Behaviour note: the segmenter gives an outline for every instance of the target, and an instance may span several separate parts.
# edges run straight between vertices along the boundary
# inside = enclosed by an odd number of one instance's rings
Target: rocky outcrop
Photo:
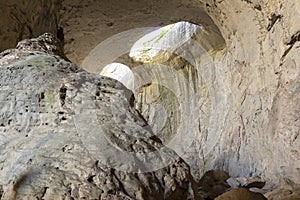
[[[260,178],[256,177],[249,177],[251,178],[243,177],[239,177],[237,178],[229,178],[226,182],[233,188],[243,187],[244,188],[258,188],[260,189],[264,187],[266,182]]]
[[[260,189],[265,185],[265,182],[257,177],[248,177],[250,178],[242,177],[234,178],[229,176],[227,172],[216,170],[210,170],[203,175],[198,183],[199,194],[206,200],[221,199],[232,199],[230,200],[238,199],[236,200],[243,199],[255,200],[258,199],[267,199],[263,194],[271,191]],[[269,195],[272,196],[274,195]]]
[[[232,2],[220,1],[206,1],[206,9],[217,25],[226,41],[227,49],[223,52],[218,53],[215,58],[216,64],[216,83],[214,88],[223,92],[222,99],[227,99],[222,112],[226,113],[218,123],[222,128],[214,149],[207,158],[210,166],[219,168],[228,169],[230,174],[240,175],[245,174],[259,175],[275,182],[281,181],[281,184],[288,183],[292,185],[299,185],[299,151],[300,141],[298,136],[300,127],[299,118],[299,64],[300,60],[296,56],[299,52],[296,36],[299,29],[296,22],[300,17],[298,10],[300,4],[293,1],[283,1],[279,0],[266,2],[258,1],[236,1]]]
[[[100,75],[109,77],[119,81],[120,82],[126,87],[132,91],[134,91],[135,88],[134,83],[134,75],[133,73],[128,66],[118,63],[113,63],[104,67],[100,73]]]
[[[248,200],[267,200],[267,198],[266,198],[261,194],[249,191],[243,188],[237,188],[239,189],[234,189],[221,195],[214,199],[219,200],[241,200],[239,199]]]
[[[224,49],[209,53],[213,65],[206,67],[198,63],[193,68],[184,61],[178,58],[169,60],[168,66],[175,60],[179,71],[186,71],[187,79],[191,86],[195,85],[194,91],[201,91],[200,102],[196,104],[200,110],[199,126],[189,129],[198,128],[195,143],[196,150],[191,151],[194,156],[191,160],[195,161],[192,167],[203,173],[210,169],[222,169],[229,172],[234,177],[246,176],[251,177],[259,176],[276,185],[299,185],[299,127],[299,62],[298,53],[299,29],[297,21],[300,17],[298,10],[300,4],[294,1],[284,1],[280,0],[264,2],[251,0],[247,1],[238,0],[232,1],[214,1],[210,0],[200,1],[195,0],[191,2],[182,1],[182,5],[192,5],[205,10],[214,21],[225,41]],[[147,93],[153,94],[153,98],[145,99],[150,103],[144,104],[144,108],[150,105],[154,106],[155,101],[165,100],[168,104],[165,110],[173,110],[174,116],[173,125],[182,116],[178,104],[175,97],[154,85]],[[190,100],[187,85],[181,83],[180,90]],[[151,23],[147,19],[148,15],[144,14],[144,24]],[[187,100],[183,106],[189,106],[191,102]],[[163,6],[166,1],[156,1]],[[158,121],[165,122],[166,118]],[[150,111],[154,117],[155,112]],[[174,84],[172,79],[169,84]],[[197,70],[197,76],[193,76]]]
[[[52,34],[46,33],[36,38],[23,40],[18,43],[15,49],[9,49],[4,51],[0,53],[0,55],[2,59],[0,61],[0,65],[4,65],[8,64],[16,59],[16,58],[28,56],[34,53],[38,53],[42,52],[48,54],[60,56],[62,58],[66,60],[68,60],[65,55],[61,47],[61,44]]]
[[[268,200],[279,200],[277,199],[284,200],[298,200],[300,196],[300,189],[298,188],[280,188],[267,193],[264,195],[266,196]]]
[[[187,159],[195,162],[191,163],[195,175],[199,177],[206,171],[210,169],[222,169],[229,172],[232,177],[261,177],[266,180],[266,185],[274,187],[287,185],[287,192],[282,194],[293,195],[300,183],[299,174],[299,97],[299,31],[300,5],[298,1],[286,0],[263,1],[257,0],[235,0],[229,1],[201,0],[184,0],[126,1],[110,0],[98,2],[71,0],[65,0],[62,9],[62,19],[60,23],[66,31],[66,55],[79,65],[93,48],[108,37],[126,30],[142,27],[154,27],[166,25],[180,21],[187,21],[206,27],[207,40],[223,44],[223,49],[217,49],[209,54],[213,64],[207,67],[199,68],[199,64],[192,66],[175,55],[164,64],[171,65],[176,64],[177,68],[187,79],[189,84],[182,84],[178,90],[183,92],[185,108],[193,107],[187,86],[192,88],[198,96],[199,121],[198,125],[186,130],[188,134],[183,140],[189,137],[190,133],[197,136]],[[148,114],[147,120],[154,130],[161,130],[161,124],[174,125],[182,116],[175,96],[162,87],[152,84],[145,93],[152,94],[153,98],[142,99],[138,102],[145,102],[136,107]],[[95,68],[100,69],[111,62],[101,64],[99,56],[95,56],[94,61],[82,66],[89,70]],[[173,135],[162,132],[167,141]],[[143,35],[139,35],[131,40],[137,41]],[[114,52],[110,52],[101,56],[108,57]],[[174,118],[166,118],[172,111]],[[165,99],[166,104],[156,104],[152,102],[164,102]],[[196,133],[191,133],[193,129],[197,129]],[[117,45],[116,49],[124,49]],[[150,104],[152,108],[147,110]],[[169,81],[172,85],[174,80]],[[161,105],[166,106],[163,110]]]
[[[211,171],[206,172],[201,178],[198,184],[199,189],[199,193],[200,191],[202,197],[207,200],[212,200],[224,193],[230,189],[230,187],[226,182],[226,181],[229,177],[228,173],[221,171],[215,171],[211,170]]]
[[[129,98],[132,93],[120,83],[112,79],[91,74],[64,60],[53,53],[55,40],[48,33],[36,39],[23,41],[18,44],[18,48],[1,54],[0,63],[1,104],[0,119],[0,145],[1,149],[0,158],[0,189],[1,199],[94,199],[197,199],[196,189],[187,164],[171,150],[164,147],[160,140],[151,131],[144,120],[135,109],[130,106]]]
[[[13,48],[21,39],[36,37],[46,32],[48,32],[59,35],[62,40],[63,38],[63,34],[62,29],[58,28],[59,15],[61,0],[55,0],[43,1],[35,0],[29,1],[13,0],[11,1],[0,1],[0,18],[1,16],[0,24],[1,28],[0,35],[0,51],[2,51],[9,48]]]

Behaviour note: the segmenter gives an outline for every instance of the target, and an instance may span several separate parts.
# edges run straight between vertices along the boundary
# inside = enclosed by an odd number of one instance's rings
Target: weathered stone
[[[222,50],[217,49],[212,55],[214,66],[205,67],[201,69],[188,67],[182,74],[186,74],[190,84],[194,86],[196,91],[204,91],[200,96],[200,126],[197,126],[197,136],[189,157],[194,173],[199,172],[199,177],[206,171],[210,169],[221,169],[227,171],[234,177],[251,177],[258,176],[264,178],[268,184],[279,186],[286,184],[294,186],[290,190],[295,190],[300,185],[299,170],[299,93],[299,31],[300,5],[299,1],[287,0],[276,0],[270,1],[248,0],[217,1],[213,0],[153,0],[126,1],[112,0],[95,1],[65,0],[63,3],[61,24],[65,29],[66,43],[65,50],[70,59],[79,65],[93,48],[107,38],[123,31],[140,27],[156,27],[175,23],[181,21],[188,21],[205,27],[208,44],[214,42],[226,48]],[[157,100],[157,104],[149,108],[147,104],[140,105],[149,116],[146,120],[151,121],[153,127],[157,124],[156,133],[165,125],[176,124],[181,115],[173,95],[169,92],[152,84],[147,93],[153,94],[148,100]],[[112,62],[100,62],[102,57],[109,57],[114,51],[94,56],[92,61],[83,66],[87,69],[100,68]],[[185,66],[187,62],[178,58],[170,59],[172,67],[178,65],[177,70]],[[161,111],[163,106],[162,95],[167,99],[165,111]],[[166,141],[173,137],[172,133],[165,132]],[[187,92],[186,85],[182,85],[179,90]],[[176,118],[167,118],[173,111]],[[10,24],[20,24],[17,18]],[[106,26],[109,22],[114,22],[113,26]],[[130,38],[136,42],[140,37]],[[195,70],[200,71],[199,75],[195,75]],[[17,33],[9,36],[16,38]],[[25,4],[33,1],[21,1]],[[190,102],[186,93],[186,102]],[[3,5],[4,13],[8,13]],[[163,116],[161,120],[156,116]],[[127,37],[124,43],[129,41]],[[14,5],[9,7],[15,9]]]
[[[221,195],[214,199],[219,200],[267,200],[267,198],[263,195],[259,193],[257,193],[251,192],[246,189],[242,188],[236,188],[238,189],[233,189],[228,192],[225,193]]]
[[[53,34],[46,33],[36,38],[24,40],[19,42],[18,43],[15,49],[9,49],[4,51],[0,53],[1,58],[0,63],[0,65],[4,65],[9,63],[20,57],[24,57],[27,55],[39,54],[41,52],[45,53],[59,56],[64,59],[68,60],[65,55],[63,51],[61,43],[57,39]]]
[[[44,49],[47,43],[43,43],[41,38],[47,39],[49,35],[43,35],[37,40],[27,40],[19,44],[26,44],[26,48],[16,49],[8,52],[0,58],[0,63],[8,63],[0,66],[1,101],[0,120],[0,187],[1,199],[84,199],[179,199],[198,198],[194,192],[195,186],[187,164],[171,150],[164,147],[160,140],[152,133],[147,124],[129,104],[127,96],[130,91],[117,81],[85,72],[73,64],[68,62]],[[114,149],[115,148],[123,155],[129,154],[134,159],[115,165],[121,158]],[[94,110],[97,117],[87,123],[80,123],[89,112]],[[100,129],[96,133],[93,128],[95,122],[101,124]],[[167,154],[171,158],[169,163],[162,162]],[[155,159],[166,165],[156,166]],[[146,164],[153,161],[152,168]],[[113,153],[106,152],[109,148]],[[84,107],[91,105],[95,107]]]
[[[60,0],[53,0],[45,1],[33,0],[29,2],[25,1],[17,0],[10,1],[0,1],[0,18],[1,16],[0,25],[1,29],[0,34],[0,51],[10,48],[14,48],[17,43],[22,39],[36,37],[46,32],[49,32],[56,35],[58,32],[58,28],[59,14],[61,2]]]
[[[268,192],[264,195],[269,199],[267,200],[298,200],[300,196],[300,189],[298,188],[293,188],[288,187],[284,188],[276,189],[270,192]]]
[[[268,1],[248,0],[220,1],[206,0],[202,1],[170,0],[150,2],[146,1],[122,1],[122,6],[115,0],[111,0],[108,7],[104,4],[96,3],[83,5],[81,1],[64,1],[66,9],[63,22],[69,33],[65,35],[70,41],[66,47],[69,56],[79,64],[93,48],[107,38],[123,31],[140,27],[159,27],[181,21],[188,21],[204,27],[210,37],[206,39],[209,44],[213,41],[224,46],[223,50],[217,49],[210,54],[214,65],[201,68],[199,64],[191,66],[179,58],[169,59],[170,63],[163,63],[169,66],[177,66],[181,74],[185,74],[190,85],[194,86],[199,99],[198,105],[200,117],[196,140],[185,159],[189,161],[195,175],[199,177],[206,171],[212,169],[221,169],[229,172],[230,176],[237,177],[243,176],[248,177],[258,176],[264,178],[267,182],[281,185],[286,177],[289,183],[299,184],[299,122],[299,70],[299,31],[298,22],[300,17],[298,1],[286,1],[280,0]],[[147,99],[137,98],[141,103],[136,106],[149,122],[159,121],[159,125],[155,130],[162,130],[162,123],[167,127],[172,127],[176,130],[181,116],[175,96],[168,90],[152,83],[149,89],[141,88],[141,94],[149,94]],[[102,64],[101,53],[82,66],[90,70]],[[161,131],[167,142],[173,137],[167,128]],[[104,24],[108,21],[115,21],[113,30]],[[180,86],[180,91],[189,91],[185,84]],[[203,13],[203,9],[213,19],[211,22]],[[109,57],[114,50],[109,48],[109,53],[102,57]],[[122,14],[118,15],[111,11],[112,7]],[[186,102],[191,102],[187,92]],[[141,36],[131,39],[136,42]],[[163,116],[161,120],[155,118],[159,115]],[[103,62],[103,67],[111,62]],[[173,78],[169,84],[176,82]],[[163,106],[165,111],[159,112]],[[82,33],[87,33],[83,38]],[[115,43],[123,38],[118,38]]]
[[[134,75],[133,73],[128,66],[124,65],[120,63],[112,63],[104,67],[100,73],[100,75],[112,78],[122,83],[129,89],[133,91],[134,91]]]
[[[212,80],[214,75],[212,71],[214,66],[212,58],[208,56],[208,52],[212,53],[218,47],[222,46],[222,43],[211,45],[206,41],[205,28],[186,22],[180,22],[159,29],[146,35],[135,43],[131,49],[130,55],[134,60],[144,62],[144,64],[132,69],[135,74],[141,81],[136,81],[137,86],[136,94],[137,98],[136,107],[150,124],[155,121],[158,126],[156,134],[163,142],[182,156],[191,167],[193,175],[198,178],[206,169],[199,165],[200,160],[197,152],[200,147],[200,143],[197,139],[207,131],[209,122],[211,115],[215,115],[218,113],[212,110],[212,104],[220,106],[224,103],[211,98],[208,84],[213,85]],[[174,138],[181,133],[184,129],[183,137],[190,139],[189,143],[180,141],[180,144],[174,145]],[[206,146],[213,146],[218,135],[216,133],[214,138],[207,142]],[[182,150],[176,151],[176,146],[184,146]],[[134,70],[141,67],[144,70]],[[145,71],[149,72],[147,77]],[[154,117],[159,120],[153,120]],[[147,65],[145,63],[152,63]]]
[[[226,182],[226,178],[227,180],[229,176],[228,173],[222,171],[212,170],[207,172],[206,172],[200,180],[198,184],[199,190],[200,193],[203,198],[209,200],[215,199],[218,196],[226,192],[230,187]]]
[[[157,56],[162,52],[173,52],[189,40],[198,33],[202,31],[203,27],[187,22],[179,22],[177,23],[168,25],[153,31],[147,34],[143,37],[137,41],[135,43],[132,47],[129,55],[136,61],[140,61],[145,63],[148,62],[153,62],[153,59]],[[160,61],[162,62],[169,59],[167,56],[164,61],[161,55]]]
[[[243,187],[246,188],[260,188],[260,189],[264,187],[266,182],[266,181],[260,178],[256,177],[248,177],[250,178],[245,177],[231,178],[233,177],[230,178],[225,181],[233,188]]]

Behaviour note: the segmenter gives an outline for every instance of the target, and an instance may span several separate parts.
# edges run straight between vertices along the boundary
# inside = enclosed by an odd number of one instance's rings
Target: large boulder
[[[20,42],[17,49],[5,51],[1,54],[0,63],[1,104],[0,117],[0,191],[1,199],[84,199],[197,199],[197,193],[193,192],[194,183],[187,164],[173,151],[165,147],[162,143],[153,133],[143,118],[130,104],[129,100],[132,93],[116,80],[88,73],[51,52],[43,52],[44,48],[38,46],[46,43],[35,43],[36,39]],[[47,33],[39,38],[46,38],[48,47],[52,45],[49,41],[56,41]]]
[[[214,199],[219,200],[242,200],[240,199],[247,200],[267,200],[267,198],[262,195],[262,194],[249,191],[247,189],[241,188],[236,188],[238,189],[233,189],[228,192],[225,193],[221,195]]]

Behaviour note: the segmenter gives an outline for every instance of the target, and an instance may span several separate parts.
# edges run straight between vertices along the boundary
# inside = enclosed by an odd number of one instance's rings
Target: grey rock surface
[[[211,67],[205,67],[202,71],[188,66],[184,71],[181,67],[187,65],[177,57],[172,63],[177,63],[182,74],[186,74],[191,85],[195,87],[195,91],[204,91],[200,96],[200,126],[193,127],[199,129],[194,146],[194,150],[190,152],[190,160],[194,162],[192,166],[194,172],[199,172],[198,178],[206,171],[212,169],[221,169],[227,171],[234,177],[249,177],[258,176],[266,179],[266,185],[277,187],[283,187],[288,186],[285,192],[271,193],[267,198],[274,199],[283,199],[292,195],[298,198],[299,194],[296,190],[300,184],[299,168],[300,164],[299,155],[300,144],[299,135],[299,71],[299,37],[300,1],[292,0],[274,0],[270,1],[254,0],[234,0],[230,1],[202,0],[140,0],[136,1],[118,0],[86,1],[76,0],[64,0],[62,10],[62,19],[59,24],[64,27],[66,39],[65,51],[68,57],[76,64],[80,64],[93,48],[107,38],[123,31],[140,27],[154,27],[166,25],[184,20],[203,26],[208,30],[206,41],[223,44],[224,49],[215,51],[212,55],[215,65]],[[23,35],[30,35],[27,26],[23,27],[19,16],[36,15],[34,3],[43,2],[48,5],[44,8],[55,8],[55,1],[6,1],[1,2],[1,12],[3,27],[11,25],[8,31],[1,29],[3,33],[2,41],[12,43],[11,37],[17,42],[20,31],[24,30]],[[167,124],[176,123],[179,114],[178,104],[171,103],[175,98],[164,89],[156,87],[149,88],[148,94],[153,94],[152,102],[157,100],[158,104],[152,103],[153,108],[149,108],[147,104],[140,105],[149,116],[148,122],[157,130],[161,129],[161,124],[165,124],[168,118],[159,118],[154,116],[164,116],[172,111],[176,117],[170,120]],[[164,95],[170,112],[156,112]],[[41,26],[52,27],[47,21],[53,22],[53,18],[41,17]],[[108,62],[101,67],[96,60],[95,64],[88,65],[85,69],[104,67]],[[189,76],[196,71],[200,72],[198,76]],[[187,91],[186,85],[182,85],[180,90]],[[18,2],[27,9],[19,9]],[[107,57],[113,52],[109,52],[103,57]],[[28,7],[33,12],[26,12]],[[53,16],[53,9],[49,14]],[[136,41],[141,37],[133,38]],[[12,18],[16,13],[18,17]]]
[[[244,177],[232,178],[232,177],[226,180],[226,181],[231,187],[232,188],[236,188],[240,187],[247,188],[258,188],[260,189],[264,187],[266,183],[266,181],[258,177]]]
[[[154,135],[143,118],[130,104],[129,99],[131,92],[120,83],[112,79],[91,74],[80,69],[75,65],[50,52],[37,51],[44,48],[36,47],[44,43],[37,43],[33,49],[30,44],[36,40],[30,40],[19,43],[18,48],[0,55],[0,82],[1,86],[0,103],[0,191],[1,199],[131,199],[197,199],[197,193],[193,193],[194,183],[188,165],[173,151],[164,147],[160,140]],[[149,159],[155,159],[162,163],[161,151],[172,158],[170,163],[154,171],[146,170]],[[86,115],[85,111],[96,111],[98,121],[101,125],[98,133],[93,130],[93,121],[81,122],[80,114]],[[133,159],[120,163],[126,168],[118,168],[120,165],[114,165],[115,159],[123,159],[117,155],[107,153],[106,149],[113,149],[130,154]],[[149,152],[157,152],[148,158]],[[83,105],[93,105],[92,109]],[[50,36],[46,34],[39,39]],[[102,143],[105,138],[108,143]],[[98,160],[98,154],[103,158]]]
[[[223,1],[208,0],[200,1],[196,0],[173,1],[171,5],[197,7],[206,11],[219,29],[224,40],[224,49],[209,53],[214,65],[204,66],[199,63],[192,66],[177,58],[169,60],[166,66],[177,66],[176,70],[181,74],[185,74],[190,85],[195,87],[194,91],[198,96],[199,122],[200,126],[190,127],[190,129],[198,129],[194,147],[186,158],[194,162],[191,166],[194,172],[200,172],[198,178],[206,171],[212,169],[221,169],[227,171],[234,177],[249,177],[258,176],[277,187],[281,187],[287,184],[298,188],[300,184],[299,168],[300,164],[299,153],[300,146],[299,131],[300,127],[299,114],[299,76],[300,72],[299,49],[299,33],[300,5],[299,1],[291,1],[277,0],[271,1],[245,0]],[[162,87],[153,84],[147,90],[141,87],[141,99],[137,98],[140,103],[138,107],[148,121],[153,121],[153,116],[162,115],[151,107],[161,104],[165,107],[169,116],[173,111],[173,117],[160,120],[169,127],[177,128],[181,114],[176,98]],[[144,26],[152,23],[153,6],[143,6],[150,12],[139,16],[141,24],[132,28]],[[186,101],[186,105],[190,103],[188,84],[178,84]],[[157,0],[155,4],[171,12],[177,9],[170,6],[170,1],[161,1]],[[75,37],[74,46],[69,45],[73,55],[81,52],[83,48],[76,48],[75,45],[80,46],[81,37]],[[166,139],[173,136],[165,129],[162,133]],[[164,22],[172,18],[172,14],[164,16]],[[202,25],[201,21],[197,21],[197,17],[193,16],[194,22]],[[103,40],[96,40],[92,44],[97,45]],[[171,78],[170,85],[179,81]],[[92,49],[90,44],[81,46]],[[175,22],[186,19],[179,17]],[[82,29],[86,30],[86,26],[82,24]],[[131,16],[129,10],[126,16]],[[83,13],[84,9],[77,9]],[[75,19],[74,14],[70,18]],[[91,30],[96,27],[92,25]],[[126,13],[126,9],[121,11]],[[111,35],[115,34],[111,30]],[[68,29],[72,28],[71,24]],[[95,31],[95,35],[99,32]]]

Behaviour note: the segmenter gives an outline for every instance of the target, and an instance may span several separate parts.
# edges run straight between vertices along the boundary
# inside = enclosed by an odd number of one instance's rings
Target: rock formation
[[[241,200],[239,199],[248,200],[255,200],[253,199],[260,200],[268,200],[262,194],[251,192],[243,188],[238,188],[240,189],[234,189],[221,195],[214,199],[219,200]]]
[[[135,88],[134,83],[134,75],[133,73],[128,66],[118,63],[113,63],[104,67],[100,73],[100,75],[112,78],[119,81],[120,82],[125,86],[132,91],[134,91]]]
[[[147,124],[130,105],[127,97],[131,92],[120,83],[114,80],[87,73],[53,53],[52,49],[57,49],[53,44],[55,40],[50,34],[46,34],[36,39],[23,41],[18,44],[17,49],[9,50],[3,52],[0,59],[1,87],[1,114],[0,144],[1,148],[0,177],[1,199],[83,199],[180,199],[197,198],[194,182],[187,164],[171,150],[164,148],[160,140],[147,128]],[[93,130],[91,122],[80,123],[86,119],[85,112],[92,116],[93,112],[97,115],[93,120],[105,123],[97,130]],[[147,170],[150,161],[156,170]],[[123,159],[122,155],[128,155],[127,160],[117,163]],[[164,163],[164,156],[170,157],[169,162]],[[161,166],[154,166],[161,163],[166,164]],[[107,152],[109,148],[113,153]]]
[[[254,0],[246,1],[237,0],[233,1],[214,1],[210,0],[198,1],[155,1],[154,6],[158,5],[166,10],[175,10],[174,4],[181,8],[187,7],[203,9],[211,17],[214,23],[202,23],[194,16],[188,16],[194,19],[193,23],[199,24],[208,29],[215,26],[220,30],[220,34],[225,40],[223,49],[214,51],[211,55],[214,65],[202,71],[196,68],[201,73],[197,80],[191,77],[191,84],[195,83],[197,89],[205,92],[202,97],[205,106],[201,108],[200,122],[201,126],[196,144],[197,150],[194,154],[198,159],[192,167],[197,167],[201,173],[211,169],[222,169],[229,172],[233,177],[246,176],[259,176],[267,180],[267,184],[272,183],[269,187],[287,186],[291,189],[299,187],[299,150],[300,146],[299,141],[299,64],[298,53],[299,27],[297,22],[300,18],[299,3],[295,1],[284,1],[280,0],[263,2]],[[149,12],[139,16],[145,26],[156,26],[151,17],[157,13],[155,9],[145,6]],[[154,88],[149,91],[155,97],[165,92]],[[172,15],[165,14],[162,21],[165,25]],[[169,104],[175,114],[179,105]],[[180,18],[176,21],[190,21],[186,18]],[[96,45],[105,39],[92,43]],[[183,86],[180,91],[188,91]],[[132,16],[129,11],[127,16]],[[172,97],[167,97],[171,102]],[[111,17],[112,20],[118,18]]]
[[[25,1],[15,0],[10,1],[0,0],[0,12],[1,17],[0,24],[1,28],[0,35],[0,51],[10,48],[14,48],[17,43],[22,39],[36,37],[46,32],[52,33],[59,36],[60,40],[63,38],[63,34],[62,29],[58,27],[58,23],[59,13],[61,6],[61,0],[53,0],[45,1],[33,0],[29,2]]]
[[[298,198],[300,185],[299,133],[300,125],[299,115],[300,111],[300,68],[299,52],[300,30],[299,24],[300,16],[300,2],[295,0],[274,0],[270,1],[252,0],[235,0],[229,1],[217,0],[156,0],[152,1],[140,0],[121,1],[117,0],[87,1],[72,0],[39,2],[35,1],[28,2],[15,0],[8,2],[0,1],[1,7],[1,26],[6,28],[0,30],[0,50],[15,46],[16,42],[25,37],[35,36],[46,31],[63,36],[62,29],[57,30],[60,26],[64,28],[65,54],[70,60],[91,72],[97,68],[96,74],[105,66],[113,62],[113,50],[123,52],[123,57],[116,61],[132,68],[142,65],[158,76],[164,68],[157,67],[163,65],[168,67],[164,77],[159,77],[160,83],[148,83],[135,92],[136,102],[130,100],[132,94],[120,90],[123,95],[143,116],[138,117],[147,121],[145,130],[152,130],[163,143],[167,144],[174,138],[181,138],[183,142],[178,146],[191,147],[182,157],[189,163],[194,176],[199,179],[207,171],[213,169],[225,170],[233,177],[260,177],[266,181],[266,189],[280,188],[265,195],[271,199]],[[168,59],[159,58],[153,62],[147,64],[134,62],[129,56],[129,51],[133,44],[152,30],[181,21],[189,22],[202,27],[204,31],[200,37],[194,35],[193,39],[197,41],[204,40],[213,47],[199,60],[195,63],[185,59],[177,53],[165,54]],[[1,65],[14,62],[16,54],[19,58],[20,51],[12,50],[1,54]],[[101,54],[92,56],[94,50],[110,38],[116,46],[106,45],[107,49],[102,49]],[[129,30],[142,31],[132,37],[111,37]],[[179,135],[173,132],[181,122],[192,125]],[[59,91],[54,95],[43,95],[58,104],[60,86],[53,87]],[[23,121],[23,117],[18,117],[19,123],[18,129],[25,130],[29,122]],[[197,121],[184,121],[191,110]],[[2,77],[9,85],[13,78],[8,74]],[[163,79],[173,74],[182,74],[172,79]],[[30,123],[39,123],[34,114]],[[148,73],[139,73],[141,81]],[[178,152],[177,145],[167,145]],[[185,82],[175,81],[180,77],[184,77]],[[6,85],[1,85],[1,90],[8,90]],[[83,62],[87,56],[92,59],[88,62]],[[0,187],[0,193],[8,190]],[[23,52],[24,56],[30,56],[30,53]],[[58,121],[64,114],[58,114]],[[146,32],[142,27],[150,27]],[[9,149],[15,146],[11,143]],[[7,107],[2,112],[6,113]],[[16,156],[11,151],[11,156]],[[169,85],[171,89],[164,86]]]

